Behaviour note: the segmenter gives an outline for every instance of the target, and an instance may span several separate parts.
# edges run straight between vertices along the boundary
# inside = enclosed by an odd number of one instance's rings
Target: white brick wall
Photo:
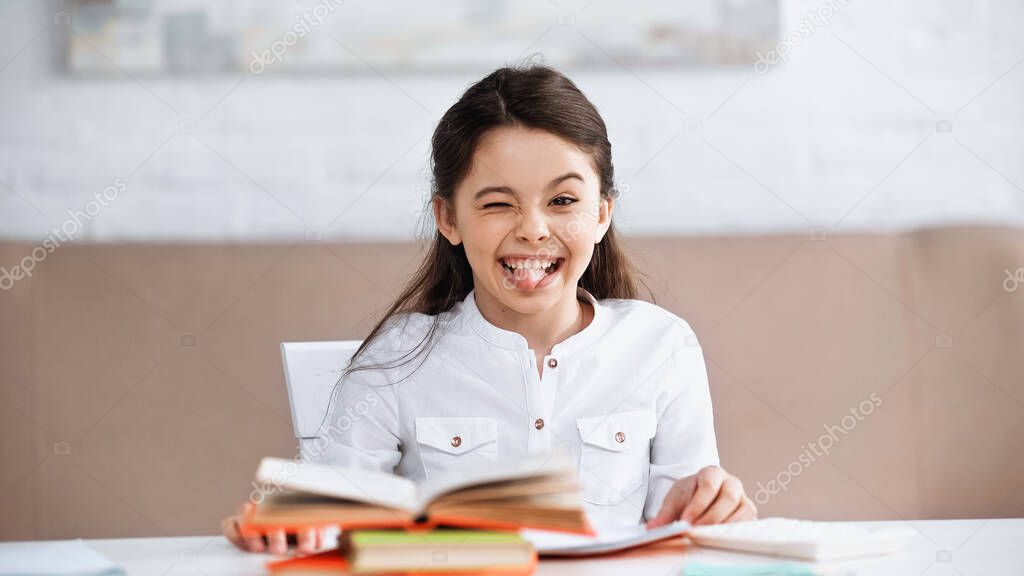
[[[611,61],[606,71],[568,72],[600,108],[610,128],[619,180],[629,185],[616,213],[620,227],[633,234],[754,232],[829,227],[872,228],[975,221],[1024,224],[1024,37],[1024,7],[1015,0],[963,3],[918,0],[895,4],[852,0],[824,27],[794,49],[789,63],[761,76],[750,70],[623,70]],[[156,78],[93,80],[68,78],[53,72],[56,33],[48,4],[25,0],[0,5],[0,81],[0,238],[38,239],[118,177],[126,182],[128,190],[85,227],[78,238],[96,240],[241,240],[303,236],[308,227],[325,228],[328,237],[370,239],[413,237],[428,190],[427,164],[429,135],[438,118],[468,84],[486,73],[389,75],[390,82],[371,72],[351,78],[249,76],[233,90],[240,77],[193,79]],[[812,3],[786,0],[786,29],[793,30]],[[181,120],[197,119],[196,133],[178,133]],[[701,119],[701,132],[686,132],[686,117]],[[952,120],[952,133],[936,132],[936,121]],[[357,2],[344,8],[357,14]]]

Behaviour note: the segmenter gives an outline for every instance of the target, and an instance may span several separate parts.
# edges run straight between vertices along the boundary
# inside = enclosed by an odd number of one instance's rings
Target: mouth
[[[497,259],[503,270],[503,282],[507,288],[532,289],[540,288],[550,283],[552,278],[560,271],[565,259],[561,257],[545,258],[516,258],[506,257]]]

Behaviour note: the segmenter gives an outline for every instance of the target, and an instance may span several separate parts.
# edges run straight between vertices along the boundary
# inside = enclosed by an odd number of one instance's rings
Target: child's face
[[[591,260],[596,242],[600,241],[610,225],[613,200],[601,197],[599,179],[590,156],[568,141],[546,131],[514,127],[502,127],[486,133],[478,143],[469,172],[454,192],[454,212],[440,198],[434,201],[434,210],[439,229],[452,244],[463,243],[474,277],[474,287],[478,294],[483,291],[514,311],[524,314],[540,312],[568,299],[575,300],[577,283]]]

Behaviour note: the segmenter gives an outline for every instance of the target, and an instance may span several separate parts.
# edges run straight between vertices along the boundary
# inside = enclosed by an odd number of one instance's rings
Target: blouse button
[[[551,368],[556,368],[558,364],[558,360],[554,358],[550,358],[547,363],[548,367]]]
[[[462,440],[460,436],[454,436],[451,440],[451,445],[454,447],[458,447],[462,444]]]
[[[537,419],[534,424],[535,428],[538,430],[544,429],[543,428],[545,424],[543,419]]]
[[[625,434],[620,431],[615,434],[615,438],[616,442],[621,443],[625,442]]]

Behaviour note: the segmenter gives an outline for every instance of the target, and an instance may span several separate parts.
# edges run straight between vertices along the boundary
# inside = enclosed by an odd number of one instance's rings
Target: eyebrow
[[[511,187],[505,186],[488,186],[477,191],[474,196],[474,201],[489,193],[502,193],[515,194],[515,192]],[[546,187],[547,190],[555,187],[566,180],[575,178],[584,183],[584,179],[578,172],[569,172],[552,180]]]

